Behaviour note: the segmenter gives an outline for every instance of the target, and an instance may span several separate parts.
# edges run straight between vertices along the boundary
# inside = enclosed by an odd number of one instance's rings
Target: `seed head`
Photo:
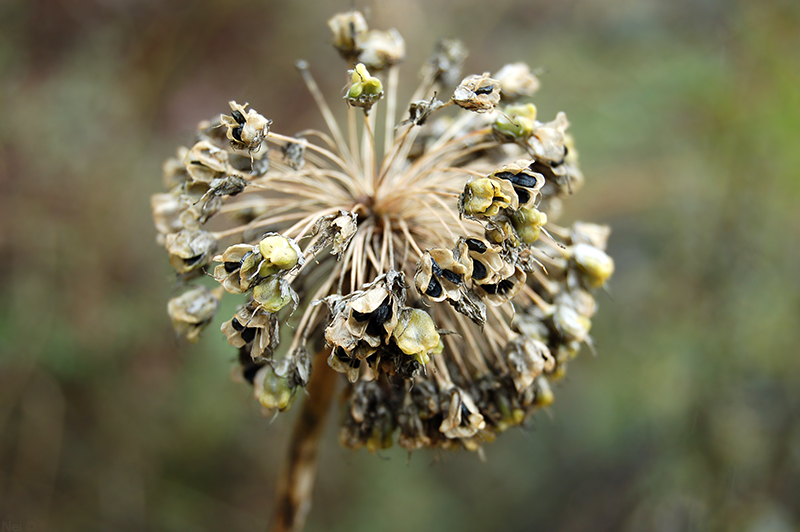
[[[550,122],[540,122],[535,105],[526,101],[539,87],[527,64],[508,64],[491,77],[487,74],[466,76],[445,103],[435,96],[456,83],[467,51],[459,41],[441,41],[422,73],[422,82],[408,106],[397,106],[398,66],[406,51],[397,31],[370,30],[360,12],[351,11],[329,19],[335,47],[352,67],[341,113],[348,113],[347,127],[340,126],[304,61],[297,66],[327,125],[327,132],[308,130],[290,137],[272,130],[272,121],[247,105],[229,102],[230,113],[200,124],[196,143],[163,164],[166,192],[154,195],[151,202],[156,230],[184,291],[167,305],[176,330],[193,341],[212,320],[224,291],[239,299],[239,307],[220,327],[239,356],[238,378],[253,385],[255,397],[267,412],[286,411],[309,380],[313,365],[327,364],[347,380],[340,442],[377,451],[397,441],[409,451],[427,447],[475,449],[554,401],[550,382],[560,379],[584,343],[591,343],[590,328],[597,307],[592,292],[608,283],[615,264],[605,251],[609,228],[585,222],[557,225],[562,203],[584,182],[566,115],[560,113]],[[216,290],[187,285],[205,275],[220,285]],[[386,98],[387,113],[368,112]],[[409,109],[398,125],[393,110]]]

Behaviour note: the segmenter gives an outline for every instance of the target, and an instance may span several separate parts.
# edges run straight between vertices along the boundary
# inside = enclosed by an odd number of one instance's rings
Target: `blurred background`
[[[514,430],[485,447],[487,464],[471,452],[405,454],[399,447],[377,455],[340,448],[332,421],[322,446],[322,466],[307,530],[349,531],[717,531],[778,532],[800,530],[800,3],[794,1],[504,0],[450,2],[442,0],[358,1],[374,28],[397,27],[409,48],[401,94],[410,95],[420,66],[440,36],[460,37],[471,51],[464,73],[494,71],[507,62],[524,61],[542,70],[542,88],[535,101],[544,120],[564,109],[570,118],[588,183],[568,204],[567,217],[611,224],[610,252],[618,267],[593,326],[597,357],[585,349],[556,390],[556,403],[525,430]],[[148,197],[161,189],[161,163],[191,139],[196,122],[227,110],[227,100],[248,101],[285,133],[323,124],[292,65],[297,58],[307,59],[329,101],[341,92],[346,67],[331,46],[326,20],[351,2],[223,0],[5,0],[0,3],[0,432],[0,520],[25,530],[263,531],[271,515],[274,484],[297,409],[272,421],[262,417],[247,388],[228,379],[235,353],[213,329],[195,346],[177,341],[164,309],[174,284],[166,255],[156,244]]]

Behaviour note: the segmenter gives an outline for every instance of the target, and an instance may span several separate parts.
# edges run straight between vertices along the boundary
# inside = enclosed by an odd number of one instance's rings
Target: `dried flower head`
[[[504,66],[496,75],[470,75],[453,89],[467,51],[459,41],[442,41],[422,72],[422,81],[411,100],[406,119],[397,123],[398,64],[405,52],[398,32],[370,30],[360,12],[350,11],[329,20],[335,46],[352,66],[342,112],[348,113],[346,129],[337,122],[304,61],[297,66],[327,125],[328,132],[308,130],[291,137],[271,131],[271,121],[246,105],[230,102],[231,113],[200,125],[196,142],[163,165],[168,192],[152,196],[155,226],[182,283],[210,277],[221,287],[213,292],[199,285],[170,301],[168,310],[178,332],[193,340],[211,320],[223,291],[241,298],[241,306],[220,327],[231,345],[239,349],[239,377],[253,385],[255,397],[269,411],[285,411],[308,382],[313,368],[325,363],[349,380],[341,440],[347,446],[381,450],[396,440],[408,450],[431,447],[475,449],[554,400],[550,382],[563,376],[568,363],[587,342],[596,304],[591,293],[609,280],[615,265],[605,250],[609,228],[588,223],[557,225],[561,202],[583,183],[565,114],[540,123],[534,104],[522,101],[538,89],[538,80],[522,62]],[[370,109],[386,101],[385,123]]]

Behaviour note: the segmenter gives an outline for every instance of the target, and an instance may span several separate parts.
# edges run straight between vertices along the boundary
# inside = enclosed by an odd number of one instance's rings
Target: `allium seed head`
[[[193,341],[211,321],[224,291],[240,299],[240,307],[220,328],[239,355],[238,377],[253,385],[255,397],[267,411],[285,411],[309,381],[313,366],[326,364],[347,378],[341,443],[379,451],[396,441],[409,450],[431,447],[476,449],[510,427],[524,423],[536,409],[554,402],[550,382],[563,376],[568,363],[587,342],[596,305],[592,292],[608,282],[615,265],[605,250],[609,229],[583,221],[570,226],[556,225],[562,202],[584,183],[566,114],[541,123],[534,103],[522,101],[535,93],[540,83],[524,63],[507,64],[492,77],[487,74],[466,76],[449,98],[436,96],[457,83],[467,50],[459,41],[441,41],[422,73],[422,82],[407,107],[408,115],[397,124],[398,65],[405,53],[403,38],[395,31],[370,30],[360,12],[352,11],[329,19],[335,46],[352,67],[341,113],[348,113],[347,127],[340,126],[304,61],[297,66],[326,123],[327,132],[308,130],[291,137],[272,131],[272,121],[245,104],[229,102],[230,113],[201,124],[195,144],[164,164],[166,192],[154,195],[151,202],[156,229],[182,285],[211,276],[220,287],[213,291],[197,284],[169,302],[168,311],[177,331]],[[387,113],[369,112],[385,100]]]

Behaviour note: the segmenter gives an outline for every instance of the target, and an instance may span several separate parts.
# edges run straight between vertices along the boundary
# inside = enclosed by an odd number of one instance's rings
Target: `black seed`
[[[353,310],[352,313],[352,317],[358,322],[362,323],[366,321],[370,318],[371,313],[363,313]]]
[[[335,354],[336,358],[343,362],[346,362],[350,360],[349,356],[343,348],[339,347],[338,346],[334,352],[334,356]]]
[[[486,284],[481,286],[486,293],[490,294],[496,294],[498,285],[494,284]]]
[[[485,265],[481,262],[473,259],[473,271],[472,278],[477,280],[481,280],[487,277],[487,269]]]
[[[435,260],[431,258],[432,266],[432,272],[435,277],[441,277],[442,275],[443,270],[442,269]]]
[[[241,112],[237,110],[233,110],[231,114],[238,124],[243,124],[246,122],[245,118]]]
[[[493,174],[495,178],[496,177],[508,180],[513,184],[519,186],[532,188],[536,186],[537,180],[533,177],[522,173],[516,174],[509,172],[500,172]]]
[[[240,263],[238,262],[225,262],[224,265],[225,270],[227,273],[231,273],[239,269],[240,267]]]
[[[249,343],[253,341],[256,335],[257,329],[253,327],[245,327],[243,331],[241,332],[241,336],[245,343]]]
[[[437,281],[435,277],[432,276],[430,281],[425,291],[425,295],[436,298],[441,296],[443,290],[441,284]]]
[[[238,126],[238,127],[231,129],[231,133],[235,140],[239,142],[243,142],[242,139],[241,135],[242,131],[242,126]]]
[[[514,283],[508,279],[504,279],[497,284],[497,293],[503,295],[507,293],[514,287]]]
[[[254,252],[250,251],[243,256],[239,263],[240,267],[244,264],[245,260],[247,260],[253,253]]]
[[[379,336],[384,329],[382,328],[383,323],[391,319],[393,314],[391,296],[387,296],[378,308],[373,312],[368,326],[367,327],[367,333],[373,336]]]
[[[361,364],[361,362],[359,359],[355,358],[349,360],[349,366],[353,368],[359,368]]]
[[[495,87],[493,84],[485,87],[480,87],[478,88],[474,91],[476,95],[481,95],[490,94],[494,91]]]
[[[470,415],[470,413],[467,407],[462,402],[461,407],[461,415],[462,421],[461,419],[462,424],[463,424],[467,423]]]
[[[237,318],[234,317],[231,322],[233,327],[235,331],[241,332],[244,330],[244,326],[239,322]]]
[[[487,249],[485,244],[479,240],[472,238],[467,238],[465,242],[470,250],[475,251],[479,253],[485,253]]]
[[[204,255],[200,254],[202,255],[198,255],[185,259],[184,258],[184,263],[188,266],[192,266],[198,264],[204,257]]]
[[[520,204],[527,204],[530,199],[530,192],[526,188],[518,187],[513,187],[518,196]]]
[[[449,270],[442,270],[442,277],[453,283],[458,285],[462,284],[463,280],[462,276],[453,272]]]

